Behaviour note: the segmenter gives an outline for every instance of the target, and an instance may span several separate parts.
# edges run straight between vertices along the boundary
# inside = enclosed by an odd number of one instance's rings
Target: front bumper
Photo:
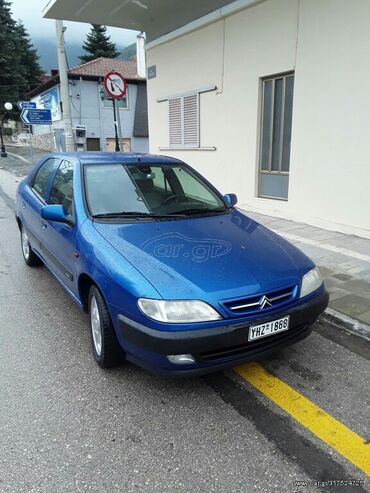
[[[306,337],[310,334],[312,325],[327,306],[329,297],[325,288],[321,293],[308,301],[270,316],[245,322],[203,329],[197,329],[182,331],[165,331],[153,329],[138,323],[121,315],[117,315],[122,337],[131,344],[148,352],[164,355],[183,354],[193,354],[197,363],[195,368],[183,369],[176,365],[172,365],[173,370],[166,368],[152,368],[149,361],[147,365],[130,357],[130,359],[154,372],[164,374],[185,374],[190,376],[224,368],[240,362],[255,360],[281,349]],[[280,318],[286,315],[290,315],[290,327],[288,331],[253,341],[248,341],[249,327]]]

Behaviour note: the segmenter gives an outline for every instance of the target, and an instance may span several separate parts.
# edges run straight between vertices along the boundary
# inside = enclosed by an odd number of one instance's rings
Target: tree
[[[90,31],[87,35],[86,39],[82,46],[82,48],[88,53],[79,57],[82,63],[85,63],[91,60],[93,60],[99,57],[114,58],[118,57],[120,53],[117,51],[116,46],[114,42],[110,41],[110,37],[107,33],[107,29],[106,26],[98,25],[93,24]]]
[[[15,26],[16,41],[19,59],[19,60],[25,71],[26,79],[31,89],[40,83],[40,79],[44,72],[43,71],[39,63],[39,57],[36,50],[33,46],[28,33],[20,19]]]
[[[11,3],[6,0],[0,0],[0,88],[0,111],[3,112],[4,103],[8,101],[13,103],[17,101],[20,88],[25,82],[24,78],[25,74],[25,70],[18,62],[15,35],[15,28],[16,24],[12,17],[10,7]]]
[[[4,103],[8,101],[15,107],[18,100],[24,98],[25,94],[37,85],[42,72],[36,51],[33,47],[26,30],[21,22],[16,23],[12,17],[11,8],[11,2],[7,0],[0,0],[0,103],[0,112],[2,115],[4,108]]]

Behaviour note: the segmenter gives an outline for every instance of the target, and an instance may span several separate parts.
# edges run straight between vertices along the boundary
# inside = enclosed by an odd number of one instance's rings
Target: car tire
[[[119,366],[123,361],[123,352],[117,339],[107,305],[101,293],[97,287],[93,285],[90,289],[89,294],[89,317],[92,346],[94,357],[99,366],[103,368],[109,368]]]
[[[42,265],[42,261],[41,260],[33,251],[29,242],[29,240],[27,232],[23,225],[22,225],[20,230],[21,238],[21,248],[23,257],[26,264],[31,267],[34,267]]]

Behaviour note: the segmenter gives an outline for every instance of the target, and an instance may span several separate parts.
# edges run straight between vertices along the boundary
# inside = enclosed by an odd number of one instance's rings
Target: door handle
[[[25,202],[22,202],[22,209],[25,209],[26,207],[26,206]]]
[[[42,221],[42,229],[45,230],[47,229],[47,224],[46,223]]]

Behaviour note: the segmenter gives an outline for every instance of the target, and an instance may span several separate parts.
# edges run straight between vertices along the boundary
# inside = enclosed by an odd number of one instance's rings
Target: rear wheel
[[[89,293],[89,312],[92,346],[94,357],[99,366],[106,368],[117,366],[123,361],[123,352],[118,342],[106,303],[102,295],[96,286],[91,286]]]
[[[23,225],[22,225],[20,233],[21,233],[21,247],[24,260],[27,265],[32,267],[37,266],[41,266],[42,262],[38,256],[34,253],[29,242],[29,240],[27,232]]]

